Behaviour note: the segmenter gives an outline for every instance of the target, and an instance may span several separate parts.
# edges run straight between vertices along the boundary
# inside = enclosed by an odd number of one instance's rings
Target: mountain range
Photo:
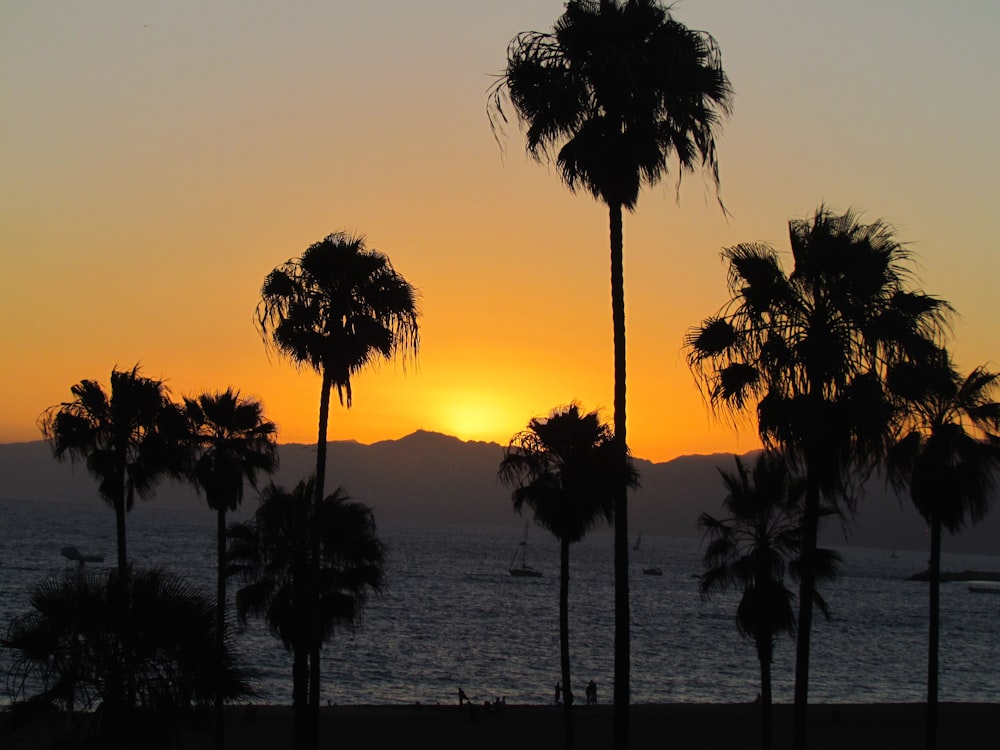
[[[379,523],[517,527],[525,522],[512,511],[509,490],[497,483],[497,469],[503,455],[503,447],[495,443],[468,441],[437,433],[419,431],[401,438],[367,445],[352,441],[336,441],[329,444],[327,486],[331,490],[340,484],[354,498],[371,506]],[[703,511],[719,516],[724,493],[719,470],[733,471],[735,458],[728,454],[683,456],[660,464],[636,459],[641,485],[630,498],[629,532],[690,537],[700,536],[696,521]],[[0,498],[25,500],[99,502],[96,485],[82,464],[56,461],[45,441],[0,444]],[[926,550],[930,541],[926,525],[907,500],[899,498],[877,481],[868,484],[857,512],[847,525],[830,521],[821,534],[823,545],[846,547]],[[944,551],[1000,555],[1000,509],[976,526],[944,540]],[[315,459],[314,445],[284,444],[280,446],[280,468],[272,480],[289,488],[312,472]],[[196,505],[203,502],[190,486],[168,481],[161,484],[151,502],[173,505]],[[254,503],[252,490],[245,503]]]

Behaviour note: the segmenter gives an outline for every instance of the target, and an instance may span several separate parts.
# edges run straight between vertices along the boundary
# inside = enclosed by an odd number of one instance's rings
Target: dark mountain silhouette
[[[509,492],[497,483],[496,474],[504,450],[496,443],[468,442],[437,433],[419,431],[405,437],[366,445],[349,440],[329,443],[328,488],[343,486],[354,498],[372,506],[379,523],[435,525],[494,526],[520,528],[525,520],[512,513]],[[718,469],[733,470],[733,457],[729,454],[683,456],[661,464],[637,459],[642,486],[633,494],[630,506],[630,528],[636,533],[698,537],[697,518],[701,512],[721,513],[722,485]],[[100,502],[94,482],[83,465],[55,461],[45,441],[0,445],[0,497],[26,500]],[[925,550],[929,541],[925,524],[906,499],[902,503],[879,482],[872,481],[859,505],[859,511],[846,530],[839,522],[829,522],[822,535],[824,545]],[[945,541],[945,550],[1000,555],[1000,508],[979,525]],[[280,468],[274,480],[289,489],[315,467],[315,445],[287,444],[280,446]],[[164,481],[151,502],[172,505],[203,506],[204,502],[189,486]],[[253,492],[246,495],[245,508],[254,508]]]

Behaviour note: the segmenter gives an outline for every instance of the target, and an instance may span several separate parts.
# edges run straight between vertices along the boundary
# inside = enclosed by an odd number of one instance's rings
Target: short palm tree
[[[796,656],[794,740],[795,750],[804,750],[806,743],[810,639],[817,566],[816,540],[821,513],[821,497],[852,507],[854,495],[853,479],[882,457],[894,426],[894,412],[884,384],[889,368],[901,361],[922,361],[938,353],[950,308],[945,302],[909,288],[910,253],[883,220],[863,224],[852,211],[839,216],[821,206],[812,218],[788,223],[794,268],[786,275],[776,251],[765,244],[747,243],[723,250],[729,265],[730,302],[687,335],[688,361],[711,404],[737,413],[756,406],[757,428],[765,446],[778,448],[804,475],[803,539]]]
[[[228,639],[223,650],[217,650],[214,607],[211,598],[177,577],[155,570],[136,572],[130,568],[123,581],[115,571],[74,571],[38,584],[31,596],[31,611],[12,622],[2,643],[15,656],[8,684],[15,690],[15,708],[26,717],[53,710],[94,712],[97,722],[82,725],[97,728],[96,747],[159,747],[159,736],[132,737],[137,728],[131,721],[133,697],[141,711],[136,715],[154,723],[146,729],[155,735],[176,725],[175,713],[193,706],[208,706],[219,691],[228,699],[246,696],[250,691],[245,672],[237,667]]]
[[[313,740],[308,709],[310,675],[308,657],[331,637],[337,626],[355,626],[369,593],[379,593],[384,586],[385,550],[378,537],[372,513],[365,505],[353,501],[340,489],[316,504],[313,478],[299,483],[290,493],[272,483],[263,490],[259,507],[250,522],[230,525],[229,571],[244,584],[236,593],[237,614],[244,623],[251,616],[260,616],[293,657],[293,705],[295,713],[295,748]],[[314,587],[318,587],[316,628],[309,627]],[[311,559],[313,550],[319,550],[318,563]]]
[[[700,579],[700,589],[703,595],[730,589],[742,591],[736,619],[739,633],[754,640],[760,665],[761,683],[761,748],[770,748],[772,744],[772,692],[771,667],[776,639],[781,634],[795,632],[794,595],[786,585],[786,575],[793,573],[801,548],[801,506],[804,484],[788,472],[787,464],[781,455],[765,450],[759,454],[751,471],[739,457],[735,457],[736,473],[721,472],[727,493],[722,505],[729,516],[720,520],[704,512],[697,521],[709,540],[704,556],[705,570]],[[816,550],[821,563],[818,577],[832,577],[837,554],[826,550]],[[826,603],[816,594],[816,601],[826,613]]]
[[[301,366],[312,367],[322,378],[314,487],[317,505],[324,496],[330,396],[335,387],[341,402],[350,408],[352,400],[352,378],[371,364],[401,355],[405,364],[408,357],[417,355],[419,347],[419,310],[416,290],[394,269],[386,255],[366,247],[364,238],[337,232],[310,246],[300,257],[286,261],[268,274],[263,285],[255,319],[267,345]],[[310,659],[310,700],[316,732],[319,704],[319,650]]]
[[[499,471],[499,480],[513,488],[512,497],[515,510],[520,514],[526,506],[532,510],[536,523],[550,531],[560,541],[560,583],[559,606],[560,656],[563,692],[565,744],[568,749],[573,748],[573,731],[571,713],[573,698],[570,675],[568,601],[570,545],[580,540],[602,518],[610,523],[614,517],[614,498],[617,485],[636,486],[637,475],[628,460],[622,461],[609,426],[600,421],[597,412],[582,414],[577,403],[554,411],[546,419],[531,419],[527,429],[514,436],[505,452]]]
[[[704,167],[718,186],[719,176],[716,147],[716,131],[731,109],[732,93],[715,40],[707,33],[690,30],[671,16],[669,9],[657,0],[571,0],[551,31],[519,33],[508,46],[506,69],[490,92],[491,123],[496,127],[506,119],[505,104],[511,105],[518,119],[525,124],[527,152],[539,160],[554,160],[569,189],[583,188],[609,208],[611,285],[614,349],[614,432],[623,461],[626,455],[626,368],[622,209],[635,210],[641,186],[659,183],[674,160],[678,174]],[[621,486],[615,501],[615,747],[628,747],[629,643],[627,488]]]
[[[239,392],[230,388],[222,392],[202,394],[194,398],[184,398],[185,410],[190,426],[190,436],[193,453],[190,477],[196,488],[204,491],[207,503],[217,514],[217,596],[216,603],[218,648],[223,649],[226,636],[226,514],[242,503],[245,482],[255,488],[259,473],[271,474],[277,467],[276,425],[264,417],[261,403],[255,399],[242,397]],[[216,746],[221,749],[224,745],[223,696],[220,690],[216,703]]]
[[[907,416],[901,437],[889,453],[889,467],[896,484],[907,488],[916,507],[930,526],[929,597],[929,644],[928,651],[926,749],[931,750],[936,746],[939,665],[940,603],[939,595],[942,529],[955,534],[967,524],[973,524],[985,517],[1000,470],[1000,403],[996,399],[1000,383],[1000,375],[980,366],[963,378],[945,356],[939,362],[926,366],[903,365],[895,369],[890,384],[903,401]]]
[[[49,407],[39,418],[39,427],[50,444],[56,459],[84,460],[88,471],[97,479],[100,496],[113,507],[116,520],[117,567],[120,580],[125,580],[128,563],[126,544],[126,513],[133,508],[135,497],[150,497],[158,480],[166,474],[179,476],[185,469],[186,446],[184,442],[185,426],[181,410],[168,399],[168,390],[162,381],[142,376],[137,365],[130,370],[112,369],[109,394],[97,381],[83,380],[71,387],[73,400]]]

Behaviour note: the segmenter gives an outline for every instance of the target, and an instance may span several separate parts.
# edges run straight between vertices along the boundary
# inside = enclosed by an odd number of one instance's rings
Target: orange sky
[[[485,92],[504,65],[506,44],[518,30],[549,28],[564,6],[556,0],[482,0],[272,3],[260,1],[102,3],[25,3],[3,9],[0,27],[0,77],[5,105],[1,123],[0,240],[3,250],[0,415],[0,443],[39,439],[35,419],[45,407],[68,398],[70,384],[140,362],[146,374],[167,379],[176,396],[233,385],[260,398],[286,441],[314,440],[319,379],[267,356],[251,319],[267,271],[334,230],[364,233],[422,293],[422,352],[415,370],[387,364],[354,384],[354,409],[332,411],[331,438],[372,442],[426,429],[503,443],[530,419],[574,399],[611,417],[612,357],[606,210],[587,195],[570,195],[553,169],[528,161],[517,129],[508,132],[503,152],[490,134]],[[727,221],[703,178],[688,177],[678,204],[672,182],[645,192],[625,225],[630,445],[637,456],[662,461],[681,454],[752,449],[755,438],[709,416],[683,360],[683,333],[726,299],[719,249],[738,242],[764,239],[784,249],[787,219],[808,215],[823,201],[838,211],[852,206],[893,223],[920,255],[922,287],[951,301],[961,312],[954,348],[963,367],[996,360],[998,313],[1000,153],[995,131],[1000,118],[1000,53],[994,41],[1000,10],[987,3],[879,2],[685,0],[674,7],[680,21],[715,34],[736,92],[735,114],[724,130],[720,150]]]

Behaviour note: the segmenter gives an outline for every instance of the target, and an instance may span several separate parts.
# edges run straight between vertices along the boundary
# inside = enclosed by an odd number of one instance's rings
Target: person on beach
[[[555,688],[555,695],[554,704],[561,704],[562,691],[561,682],[557,681]]]
[[[587,705],[597,705],[597,686],[595,681],[591,679],[586,688],[586,701]]]
[[[468,696],[464,691],[464,689],[460,687],[458,691],[459,701],[459,705],[461,706],[468,702],[469,702]]]

